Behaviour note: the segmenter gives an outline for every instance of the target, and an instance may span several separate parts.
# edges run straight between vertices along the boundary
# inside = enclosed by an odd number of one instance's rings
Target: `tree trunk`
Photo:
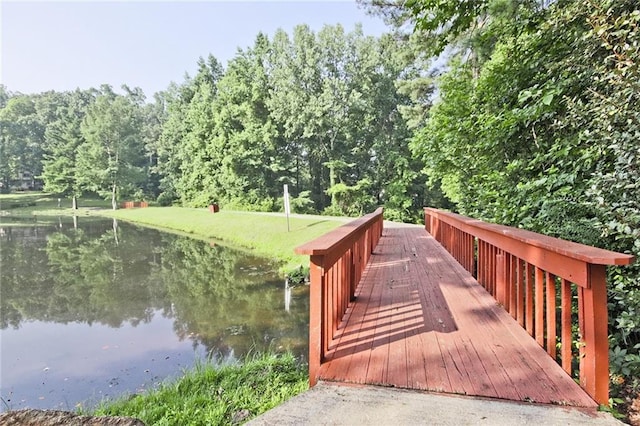
[[[78,196],[74,195],[72,197],[72,208],[74,211],[77,210],[78,206],[77,201],[77,197]]]
[[[329,178],[330,184],[329,188],[333,188],[335,186],[336,182],[336,176],[335,165],[330,163],[329,168]],[[337,206],[337,194],[334,192],[332,192],[331,197],[331,206],[333,207]]]
[[[336,167],[333,156],[335,152],[335,146],[336,136],[332,136],[330,143],[330,151],[328,157],[330,158],[329,165],[329,179],[330,183],[329,188],[333,188],[337,182],[337,178]],[[331,207],[336,208],[338,200],[337,199],[337,194],[334,192],[332,192],[331,199]]]

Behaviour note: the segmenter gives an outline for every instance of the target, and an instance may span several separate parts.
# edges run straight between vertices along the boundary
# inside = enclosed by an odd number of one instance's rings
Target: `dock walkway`
[[[596,408],[596,403],[495,300],[423,227],[386,227],[356,290],[356,300],[348,309],[332,341],[319,372],[318,378],[325,381],[373,385],[529,402]]]

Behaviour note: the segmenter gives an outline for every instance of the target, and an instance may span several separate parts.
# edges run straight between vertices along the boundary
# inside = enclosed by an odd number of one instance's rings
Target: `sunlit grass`
[[[106,208],[110,207],[110,202],[101,199],[91,198],[82,198],[79,203],[80,209],[74,211],[72,208],[71,198],[67,198],[59,197],[55,195],[32,191],[27,191],[7,194],[0,194],[0,225],[5,224],[9,224],[20,227],[21,223],[11,221],[3,220],[3,217],[9,216],[16,219],[31,221],[38,224],[52,224],[57,222],[59,216],[70,216],[72,215],[85,216],[89,215],[89,209]]]
[[[73,211],[71,199],[41,192],[29,191],[4,194],[0,194],[0,215],[10,215],[15,217],[30,216],[53,216],[77,214],[82,215],[86,214],[86,209],[93,208],[106,208],[110,207],[110,202],[101,199],[93,198],[83,198],[79,199],[80,210]]]
[[[307,268],[309,261],[308,257],[294,254],[294,248],[327,232],[343,224],[343,220],[327,217],[290,217],[290,231],[287,230],[287,222],[284,216],[269,215],[257,213],[232,211],[223,210],[214,214],[205,209],[173,207],[150,207],[146,208],[113,210],[100,210],[93,213],[156,227],[171,229],[187,233],[196,237],[214,239],[231,245],[251,249],[255,254],[274,259],[281,263],[281,270],[287,272],[303,266]]]
[[[248,359],[242,364],[218,367],[208,364],[199,365],[176,381],[161,384],[158,388],[145,394],[129,397],[113,402],[106,402],[95,410],[94,415],[129,416],[138,418],[148,425],[216,425],[243,422],[260,414],[278,405],[308,388],[307,370],[290,354],[284,355],[261,355]]]

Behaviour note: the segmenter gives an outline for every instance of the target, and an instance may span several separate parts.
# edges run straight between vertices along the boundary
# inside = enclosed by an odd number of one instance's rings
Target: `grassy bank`
[[[217,367],[210,365],[200,365],[175,382],[168,382],[147,393],[112,402],[108,402],[96,409],[94,415],[130,416],[138,418],[148,425],[213,425],[242,423],[280,404],[286,400],[308,388],[307,372],[291,354],[283,355],[262,355],[247,360],[241,365]]]
[[[0,225],[6,222],[6,217],[10,216],[14,218],[31,219],[40,224],[52,223],[56,223],[59,216],[70,216],[74,214],[74,210],[71,207],[71,199],[65,198],[59,198],[54,195],[37,192],[17,192],[19,193],[0,194]],[[108,208],[110,203],[100,199],[91,199],[87,198],[80,201],[81,209],[75,211],[75,215],[85,216],[89,215],[92,209]],[[12,222],[7,222],[9,224],[16,225]]]
[[[186,233],[198,238],[215,239],[227,244],[250,249],[256,254],[277,260],[282,266],[281,271],[290,271],[301,266],[308,266],[308,257],[294,254],[294,248],[339,226],[345,222],[333,218],[317,217],[290,217],[290,231],[287,230],[287,222],[285,216],[223,210],[212,215],[207,209],[202,209],[174,207],[151,207],[141,209],[101,210],[92,211],[91,214],[97,214],[155,227],[170,229]]]
[[[76,215],[96,215],[116,218],[152,227],[172,230],[188,234],[196,238],[208,240],[214,239],[232,246],[250,249],[258,255],[273,259],[278,262],[283,273],[308,265],[308,257],[296,255],[293,250],[297,246],[321,235],[343,224],[345,219],[315,216],[299,216],[290,218],[290,231],[288,231],[286,218],[281,215],[221,210],[219,213],[212,214],[206,208],[155,207],[132,209],[111,210],[107,201],[81,198],[79,201],[80,209],[74,212],[71,208],[71,199],[62,198],[58,204],[58,196],[39,193],[0,194],[0,214],[17,217],[36,218],[38,223],[55,222],[59,216]]]

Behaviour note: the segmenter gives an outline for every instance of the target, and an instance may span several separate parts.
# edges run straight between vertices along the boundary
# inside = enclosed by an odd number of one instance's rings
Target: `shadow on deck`
[[[326,343],[327,350],[319,370],[318,379],[327,381],[389,386],[402,388],[522,401],[588,407],[596,407],[596,403],[444,248],[421,227],[386,228],[355,291],[356,301],[350,304],[332,339]]]

